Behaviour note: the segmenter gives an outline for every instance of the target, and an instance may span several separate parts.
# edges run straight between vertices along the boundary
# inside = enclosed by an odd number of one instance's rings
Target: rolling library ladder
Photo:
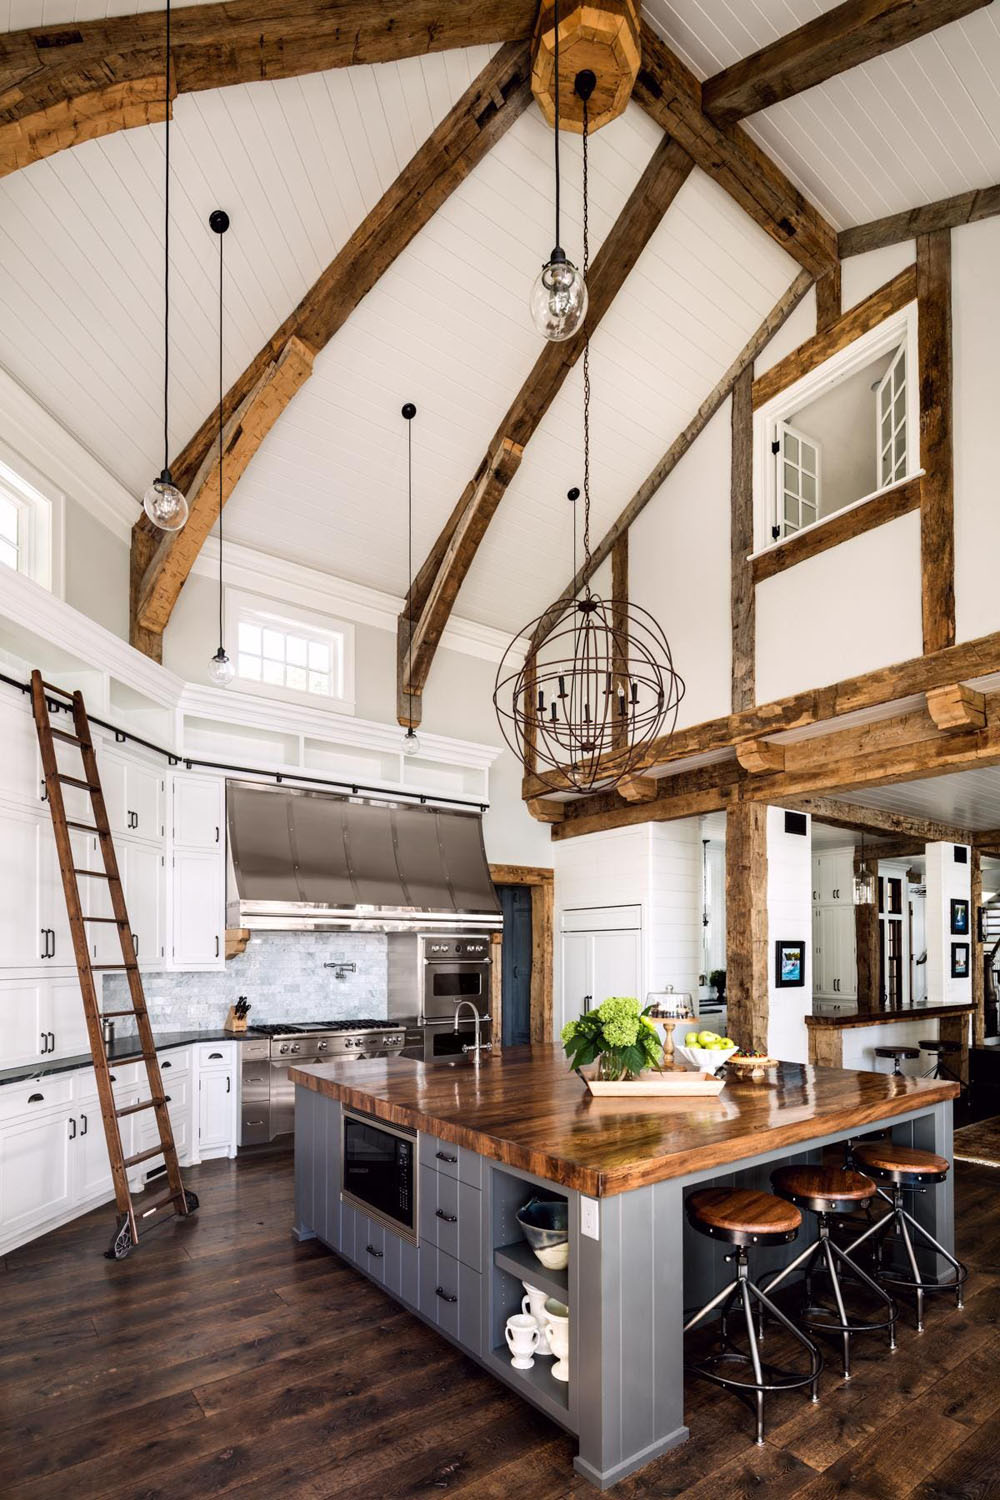
[[[80,691],[71,694],[45,681],[37,669],[31,673],[32,705],[92,1055],[112,1174],[118,1218],[108,1257],[122,1260],[139,1240],[139,1224],[157,1223],[169,1214],[188,1215],[198,1207],[197,1195],[184,1189],[148,1013],[85,705]],[[150,1097],[122,1108],[116,1104],[102,1026],[104,1018],[126,1017],[136,1021],[136,1051],[115,1057],[115,1065],[141,1060],[146,1069]],[[168,1190],[135,1208],[128,1180],[128,1169],[162,1154]],[[126,1158],[119,1125],[120,1118],[153,1109],[160,1143]],[[127,974],[130,1002],[129,1008],[102,1012],[95,975],[109,970]],[[110,964],[92,962],[87,925],[114,924],[121,944],[122,961]],[[80,879],[107,882],[113,916],[86,915],[80,893]],[[104,867],[92,870],[75,866],[70,830],[96,835]],[[65,784],[88,792],[93,815],[92,824],[67,819],[62,789]],[[56,740],[77,747],[82,759],[83,777],[65,774],[58,767]],[[64,708],[71,713],[74,733],[53,727],[50,710]]]

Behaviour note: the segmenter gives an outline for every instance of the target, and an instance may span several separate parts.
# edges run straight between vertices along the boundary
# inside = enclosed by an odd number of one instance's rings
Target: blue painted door
[[[504,1047],[530,1044],[530,990],[532,955],[531,890],[523,886],[499,886],[498,891],[503,913],[502,968],[502,1040]]]

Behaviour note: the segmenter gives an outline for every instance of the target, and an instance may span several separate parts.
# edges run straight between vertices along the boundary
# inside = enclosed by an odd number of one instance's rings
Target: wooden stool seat
[[[921,1050],[946,1054],[956,1054],[962,1050],[962,1043],[958,1041],[946,1040],[934,1040],[929,1039],[919,1041],[919,1046]]]
[[[802,1222],[802,1215],[795,1206],[769,1193],[745,1189],[709,1188],[697,1191],[688,1197],[686,1204],[689,1220],[693,1227],[711,1236],[726,1239],[733,1243],[764,1243],[794,1238]]]
[[[919,1048],[907,1045],[889,1045],[874,1047],[874,1055],[878,1057],[901,1059],[913,1059],[919,1057]]]
[[[862,1170],[888,1176],[902,1183],[927,1179],[941,1179],[947,1175],[950,1165],[946,1158],[930,1152],[898,1145],[890,1140],[871,1143],[863,1142],[854,1149],[854,1160]]]
[[[781,1167],[771,1174],[771,1184],[776,1194],[800,1207],[815,1212],[838,1212],[874,1197],[876,1192],[875,1182],[855,1170],[833,1166],[807,1165]]]

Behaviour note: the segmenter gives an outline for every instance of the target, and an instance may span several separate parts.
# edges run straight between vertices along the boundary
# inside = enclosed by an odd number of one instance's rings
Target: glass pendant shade
[[[419,738],[413,729],[409,728],[404,735],[402,745],[403,754],[408,757],[418,755],[421,747]]]
[[[863,869],[855,873],[853,884],[853,897],[855,906],[876,905],[876,879],[874,873],[869,869]]]
[[[235,675],[235,668],[221,644],[217,651],[210,661],[208,669],[209,681],[217,687],[227,687],[233,682]]]
[[[188,505],[185,496],[173,483],[169,470],[164,470],[161,474],[147,489],[143,498],[143,508],[150,521],[161,530],[170,531],[178,531],[183,527],[188,517]]]
[[[588,307],[588,292],[583,274],[568,260],[563,252],[557,248],[542,269],[532,287],[529,304],[532,319],[538,332],[549,341],[563,341],[573,336],[583,324]]]

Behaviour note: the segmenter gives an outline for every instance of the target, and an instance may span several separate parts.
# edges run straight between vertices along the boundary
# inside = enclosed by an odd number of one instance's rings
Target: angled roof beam
[[[941,230],[963,226],[1000,214],[1000,183],[964,193],[843,230],[838,237],[839,254],[844,258]]]
[[[352,65],[389,61],[452,48],[529,39],[535,20],[536,0],[413,0],[397,3],[375,0],[230,0],[175,9],[172,16],[172,80],[177,94],[266,79],[270,80]],[[0,176],[87,139],[165,118],[164,20],[161,10],[114,18],[31,28],[0,35]]]
[[[531,101],[529,44],[514,42],[499,51],[418,151],[295,309],[230,388],[223,402],[226,427],[293,340],[298,341],[315,355],[328,343],[358,304],[439,207],[516,120]],[[133,528],[132,644],[159,660],[162,631],[170,614],[159,606],[166,596],[161,588],[147,588],[144,581],[154,553],[158,552],[162,572],[167,550],[155,528],[142,516]],[[177,485],[188,493],[217,441],[217,411],[213,411],[170,466]],[[170,571],[175,600],[195,557],[179,532],[173,535],[172,546],[187,565]],[[140,607],[155,628],[144,627],[139,618]],[[295,390],[286,387],[288,400]]]
[[[584,328],[565,343],[545,343],[533,368],[491,440],[484,459],[425,563],[400,618],[397,641],[398,681],[398,711],[400,722],[416,726],[421,720],[421,694],[452,605],[522,453],[597,326],[692,169],[691,157],[667,136],[663,138],[599,250],[588,275],[589,304]],[[415,650],[408,650],[411,611]],[[440,559],[435,570],[430,565],[434,558]]]
[[[771,237],[816,278],[832,268],[838,258],[836,231],[763,150],[738,126],[724,131],[702,109],[702,84],[645,22],[642,26],[642,61],[633,96],[646,112],[685,149],[697,165],[718,183]]]
[[[842,72],[913,41],[984,6],[990,0],[847,0],[706,80],[702,87],[703,109],[724,129],[759,111],[798,94]]]

